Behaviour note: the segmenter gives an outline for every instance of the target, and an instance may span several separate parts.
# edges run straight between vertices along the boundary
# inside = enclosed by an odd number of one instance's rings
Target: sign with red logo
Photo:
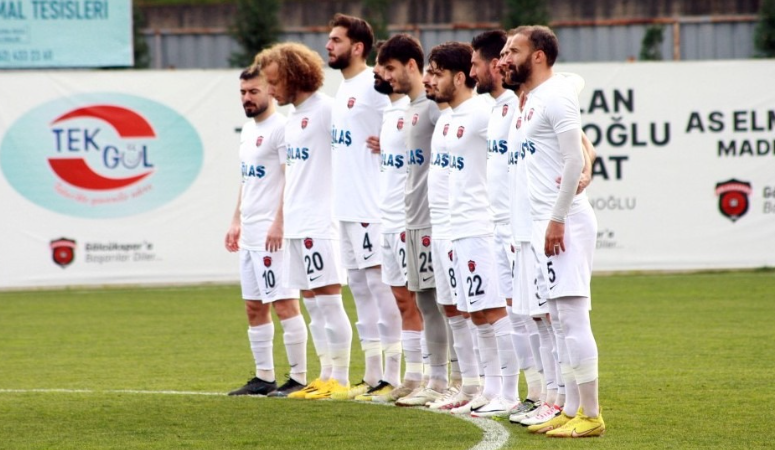
[[[264,256],[263,259],[263,263],[266,268],[270,267],[272,263],[272,258],[269,256]]]
[[[258,136],[256,140],[256,147],[257,147],[261,146],[264,138],[263,136]]]
[[[467,264],[470,272],[474,272],[476,269],[476,265],[475,261],[471,260],[469,260]]]
[[[350,97],[347,104],[348,109],[352,109],[354,107],[356,100],[356,98],[354,97]]]
[[[301,128],[304,129],[308,126],[309,120],[307,117],[304,117],[301,122]]]
[[[303,242],[306,249],[311,249],[313,246],[313,242],[312,238],[305,238]]]
[[[734,222],[746,214],[750,206],[749,196],[752,192],[751,183],[740,181],[735,179],[731,179],[727,181],[716,184],[716,194],[720,199],[718,204],[720,212]]]
[[[460,126],[457,131],[457,138],[459,139],[463,137],[465,129],[464,126]]]
[[[75,257],[75,253],[76,241],[65,237],[50,241],[50,247],[52,251],[52,258],[53,262],[63,268],[64,268],[71,264]]]

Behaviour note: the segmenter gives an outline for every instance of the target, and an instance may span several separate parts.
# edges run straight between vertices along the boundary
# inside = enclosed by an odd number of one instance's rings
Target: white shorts
[[[407,230],[406,237],[407,271],[407,281],[408,289],[415,292],[423,290],[436,288],[432,261],[431,242],[431,227],[419,230]]]
[[[434,274],[436,281],[436,298],[438,303],[442,305],[457,305],[458,297],[463,295],[460,289],[461,285],[458,281],[459,277],[458,272],[454,263],[454,254],[451,240],[445,239],[435,239],[432,243],[432,253],[434,262]],[[462,310],[467,312],[467,309]]]
[[[512,311],[516,314],[533,316],[534,317],[542,316],[549,313],[546,285],[541,271],[537,270],[538,263],[531,244],[525,241],[516,243],[516,257],[514,282],[514,295],[512,305]]]
[[[270,303],[278,300],[299,298],[299,290],[284,287],[287,283],[283,261],[283,251],[270,252],[266,251],[257,251],[240,249],[239,253],[240,261],[240,275],[242,295],[243,300],[252,300]]]
[[[505,297],[499,295],[497,284],[497,270],[495,261],[494,240],[492,235],[459,239],[453,241],[453,253],[455,261],[453,262],[458,269],[459,276],[458,282],[462,284],[462,288],[464,295],[464,301],[458,300],[458,309],[462,311],[474,312],[506,306]]]
[[[532,243],[539,266],[547,285],[549,299],[571,296],[591,297],[591,291],[590,287],[594,249],[596,244],[597,223],[593,210],[589,208],[569,216],[565,219],[565,227],[564,242],[566,251],[547,258],[544,253],[544,246],[546,230],[549,220],[533,221]]]
[[[505,298],[512,298],[513,292],[513,285],[512,281],[514,269],[515,255],[515,249],[512,244],[511,233],[511,228],[509,223],[497,223],[495,226],[494,241],[495,245],[494,249],[495,253],[498,277],[498,281],[499,295]]]
[[[389,286],[406,286],[407,282],[406,271],[406,244],[405,246],[406,235],[405,231],[398,233],[383,234],[381,247],[382,253],[382,281]]]
[[[288,287],[297,289],[308,290],[336,284],[345,284],[346,278],[340,267],[339,243],[333,239],[321,239],[305,238],[303,239],[285,239],[285,249],[284,268],[287,274]]]
[[[340,222],[341,249],[342,263],[345,269],[364,269],[382,264],[382,253],[379,248],[381,236],[380,224],[374,223]]]

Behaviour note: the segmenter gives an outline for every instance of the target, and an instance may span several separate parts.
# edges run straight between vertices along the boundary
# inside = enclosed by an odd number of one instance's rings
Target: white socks
[[[331,377],[335,379],[343,386],[349,385],[349,375],[350,353],[352,341],[352,330],[349,319],[343,306],[341,293],[336,295],[317,295],[316,300],[318,308],[322,310],[325,321],[325,332],[328,342],[332,365],[332,372]]]
[[[248,334],[250,345],[254,358],[256,370],[256,376],[262,380],[269,382],[275,381],[273,354],[274,322],[268,322],[270,323],[248,328]]]
[[[496,321],[492,326],[495,334],[502,379],[502,385],[501,396],[510,403],[516,403],[519,398],[518,387],[519,371],[516,352],[515,352],[512,339],[512,325],[508,315]]]
[[[320,379],[326,381],[331,378],[332,368],[331,357],[325,327],[325,319],[323,311],[318,305],[315,297],[304,297],[303,301],[310,317],[309,327],[316,353],[320,362]]]
[[[458,362],[462,379],[462,390],[468,394],[475,393],[478,389],[480,384],[478,364],[476,354],[474,353],[473,342],[468,323],[470,322],[461,315],[449,318],[448,319],[449,326],[452,332],[455,351],[458,356]]]
[[[428,351],[430,367],[430,378],[428,387],[437,391],[442,392],[447,389],[448,381],[448,347],[446,321],[438,307],[435,296],[435,289],[430,289],[416,292],[416,301],[419,309],[423,316],[424,330]]]
[[[301,314],[282,321],[281,322],[284,332],[283,339],[290,368],[290,377],[299,383],[306,385],[307,359],[306,349],[307,345],[308,335],[304,320]]]
[[[376,301],[378,309],[378,329],[382,351],[384,352],[384,370],[380,378],[396,387],[400,379],[401,349],[401,337],[402,318],[395,299],[389,286],[382,281],[381,270],[377,268],[370,268],[365,270],[366,278],[371,295]]]
[[[371,386],[376,386],[382,376],[382,354],[379,331],[379,312],[376,301],[369,288],[365,269],[348,269],[348,284],[353,296],[357,314],[357,320],[355,324],[363,351],[365,355],[365,372],[362,379]]]
[[[402,345],[406,364],[404,378],[405,381],[416,381],[418,385],[421,382],[423,373],[423,366],[421,344],[422,331],[414,331],[404,330],[402,333]]]

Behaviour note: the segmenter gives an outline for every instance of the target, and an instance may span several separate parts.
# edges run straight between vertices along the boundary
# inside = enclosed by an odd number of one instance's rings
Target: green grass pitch
[[[342,402],[224,397],[217,395],[166,395],[136,391],[225,392],[243,384],[252,374],[252,361],[246,337],[246,320],[238,286],[80,289],[0,292],[0,449],[441,449],[470,449],[482,440],[482,431],[471,423],[445,415],[416,410]],[[596,276],[593,280],[593,325],[600,352],[600,395],[608,430],[604,438],[569,442],[528,435],[523,428],[504,423],[511,436],[504,448],[700,448],[767,448],[773,446],[775,351],[775,271],[761,271],[722,273]],[[281,344],[281,327],[277,323],[275,360],[280,383],[287,368]],[[356,380],[362,373],[362,356],[355,338],[351,379]],[[310,340],[308,352],[311,378],[319,371]],[[351,319],[356,317],[349,293],[345,300]]]

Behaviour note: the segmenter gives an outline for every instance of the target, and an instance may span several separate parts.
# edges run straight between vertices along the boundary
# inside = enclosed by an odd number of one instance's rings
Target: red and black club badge
[[[422,245],[425,247],[429,247],[431,243],[431,237],[427,235],[426,236],[422,236],[421,241]]]
[[[306,238],[303,240],[304,246],[307,249],[311,249],[313,246],[313,239],[311,238]]]
[[[469,260],[467,264],[469,271],[473,273],[476,269],[476,262],[472,260]]]
[[[272,262],[272,258],[269,256],[264,256],[263,259],[263,263],[266,268],[271,267]]]
[[[734,222],[746,214],[750,205],[749,196],[752,192],[751,183],[733,179],[716,184],[716,194],[719,198],[718,206],[721,213]]]
[[[457,131],[457,138],[459,139],[463,137],[465,130],[464,126],[459,126],[458,130]]]
[[[255,143],[256,147],[257,147],[261,146],[264,138],[263,136],[258,136]]]
[[[50,243],[50,247],[52,251],[52,258],[53,262],[63,268],[67,267],[74,261],[75,255],[76,241],[74,240],[62,237],[51,241]]]
[[[354,97],[350,97],[347,104],[348,109],[352,109],[354,106],[356,102],[356,98]]]
[[[309,122],[309,118],[305,117],[301,120],[301,127],[302,129],[306,129],[306,126],[307,128]]]

